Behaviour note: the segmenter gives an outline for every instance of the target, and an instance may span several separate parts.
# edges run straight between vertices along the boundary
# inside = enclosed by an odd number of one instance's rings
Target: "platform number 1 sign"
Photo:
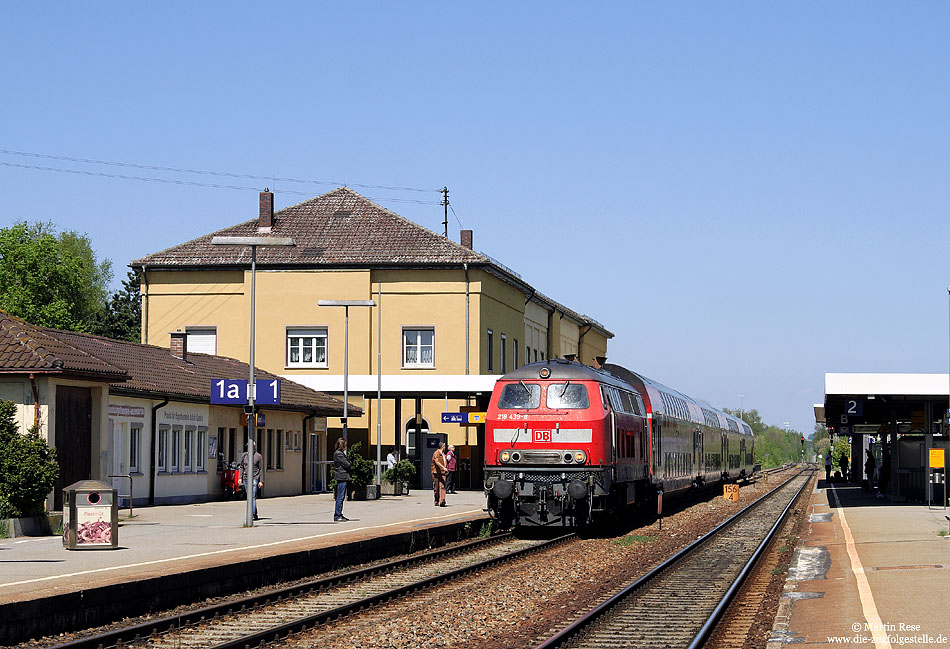
[[[725,484],[723,487],[723,497],[728,500],[735,502],[739,502],[739,486],[736,484]]]

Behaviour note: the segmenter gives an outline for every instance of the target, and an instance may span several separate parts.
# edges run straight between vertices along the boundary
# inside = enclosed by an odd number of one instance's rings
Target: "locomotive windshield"
[[[518,381],[520,382],[507,384],[503,388],[499,397],[497,407],[500,409],[534,409],[540,407],[541,386],[535,383],[526,383],[523,381]]]
[[[587,388],[584,384],[566,382],[568,383],[553,383],[548,385],[546,404],[548,408],[555,409],[584,409],[589,407],[589,400]]]

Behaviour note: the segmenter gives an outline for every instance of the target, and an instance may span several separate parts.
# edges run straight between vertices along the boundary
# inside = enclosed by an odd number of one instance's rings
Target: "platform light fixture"
[[[343,438],[348,441],[348,312],[350,307],[371,307],[376,306],[375,300],[318,300],[318,306],[325,307],[343,307],[345,311],[344,330],[344,361],[343,384],[344,390],[342,423],[343,431]],[[377,451],[378,461],[380,458],[380,449],[377,443]],[[376,463],[378,469],[379,462]]]
[[[254,441],[257,420],[255,410],[255,301],[256,279],[256,247],[279,247],[296,246],[295,240],[291,237],[249,236],[214,236],[211,241],[212,246],[235,246],[250,247],[251,251],[250,333],[249,376],[246,411],[248,415],[247,467],[245,471],[245,487],[247,495],[247,502],[245,527],[253,527],[253,516],[256,488],[248,484],[248,475],[253,481]]]

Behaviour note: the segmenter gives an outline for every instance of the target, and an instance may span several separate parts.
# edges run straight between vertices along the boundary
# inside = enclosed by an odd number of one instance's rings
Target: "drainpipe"
[[[29,377],[31,384],[34,401],[34,429],[39,433],[40,419],[40,413],[38,389],[35,379],[35,376],[32,372]]]
[[[157,427],[157,421],[156,416],[159,409],[165,406],[170,402],[167,396],[161,403],[152,407],[151,430],[151,438],[152,460],[150,470],[149,487],[150,485],[149,501],[149,505],[155,505],[155,488],[156,466],[156,457],[158,450],[156,447]]]
[[[308,493],[307,473],[307,469],[309,465],[308,460],[308,448],[307,443],[309,435],[307,426],[308,421],[316,417],[316,412],[312,412],[305,416],[302,421],[302,460],[303,464],[302,468],[301,493]]]
[[[148,292],[149,287],[148,285],[146,265],[143,264],[142,269],[142,275],[141,282],[145,284],[145,291],[142,295],[142,330],[143,344],[148,344]]]
[[[592,328],[592,323],[588,322],[583,330],[579,333],[578,340],[578,359],[583,365],[583,360],[580,353],[582,341],[584,337]]]
[[[470,370],[470,282],[467,263],[463,263],[463,267],[465,275],[466,295],[465,330],[465,374],[469,376]]]

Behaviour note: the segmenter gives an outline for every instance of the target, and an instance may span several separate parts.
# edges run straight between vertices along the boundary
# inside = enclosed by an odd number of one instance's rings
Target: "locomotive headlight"
[[[516,451],[511,454],[511,458],[512,462],[519,462],[521,459],[521,453]]]
[[[568,452],[564,454],[563,459],[565,463],[571,463],[573,460],[573,454],[569,452]]]
[[[503,451],[500,455],[500,461],[504,463],[505,463],[509,462],[510,458],[510,453],[507,451]]]
[[[574,458],[577,463],[579,463],[583,464],[586,460],[586,455],[583,451],[579,451],[574,454]]]

